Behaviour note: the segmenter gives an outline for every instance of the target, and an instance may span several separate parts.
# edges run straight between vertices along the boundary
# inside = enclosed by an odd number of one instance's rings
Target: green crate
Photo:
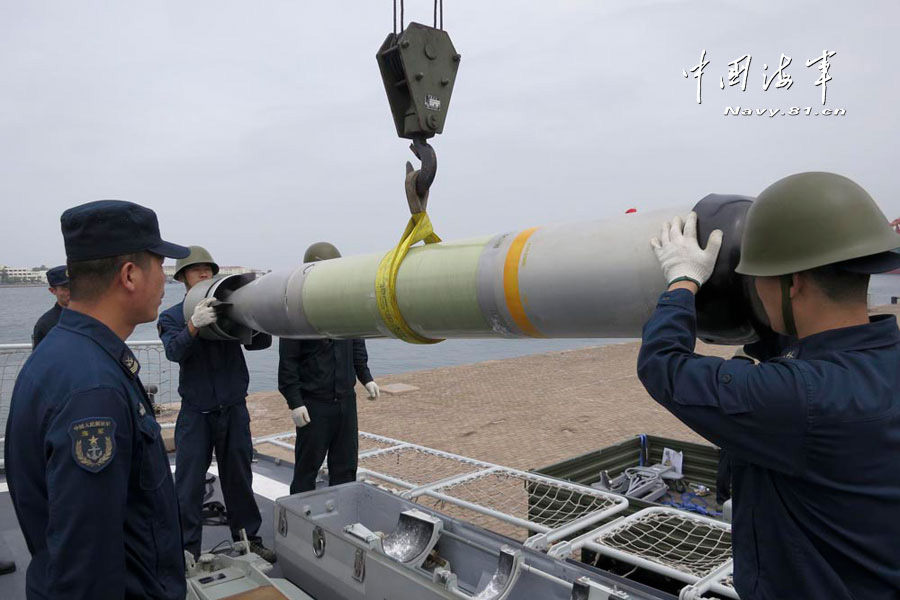
[[[640,434],[619,443],[533,470],[534,473],[586,485],[599,481],[601,471],[606,470],[611,478],[618,476],[627,468],[639,466],[642,445]],[[685,486],[689,482],[703,484],[711,490],[705,498],[712,509],[719,509],[715,503],[716,479],[720,450],[714,446],[682,441],[653,435],[645,435],[647,457],[645,465],[661,463],[664,447],[683,453],[683,471]],[[629,498],[629,506],[625,512],[612,516],[610,520],[625,516],[646,508],[662,506],[658,503]],[[533,510],[546,514],[547,507],[533,506]],[[593,526],[599,527],[604,521]]]

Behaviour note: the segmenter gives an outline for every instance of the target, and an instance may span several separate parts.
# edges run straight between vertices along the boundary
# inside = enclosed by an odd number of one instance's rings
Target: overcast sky
[[[396,242],[408,216],[403,190],[404,163],[412,156],[394,129],[374,56],[391,27],[391,1],[222,1],[6,1],[0,5],[0,265],[29,266],[64,262],[58,215],[67,207],[101,198],[124,198],[156,209],[164,237],[177,243],[206,245],[220,263],[272,268],[298,264],[307,245],[317,240],[332,240],[346,255],[384,251]],[[598,1],[448,0],[443,21],[462,59],[444,133],[433,140],[440,165],[428,208],[440,236],[449,240],[509,231],[552,222],[601,218],[665,206],[690,206],[709,192],[755,194],[780,177],[802,170],[831,170],[853,177],[873,195],[890,218],[899,217],[900,4],[894,0],[850,3],[843,1]],[[725,106],[759,109],[846,109],[846,116],[723,116]],[[763,90],[763,76],[774,73],[782,53],[791,57],[792,88]],[[747,91],[727,85],[728,62],[750,54]],[[831,50],[826,106],[821,103],[820,71],[804,64]],[[703,75],[702,104],[696,102],[696,80],[682,76],[698,63],[703,49],[709,62]],[[407,18],[431,24],[431,2],[407,1]]]

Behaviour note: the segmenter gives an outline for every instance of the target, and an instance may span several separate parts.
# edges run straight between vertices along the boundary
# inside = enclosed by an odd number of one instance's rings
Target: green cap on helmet
[[[315,261],[327,260],[341,257],[340,253],[336,247],[330,243],[326,242],[317,242],[308,247],[304,255],[304,263],[317,262]]]
[[[179,280],[181,273],[185,268],[198,264],[209,264],[215,276],[219,271],[219,267],[210,254],[206,249],[200,246],[193,245],[189,247],[190,253],[187,257],[176,260],[176,267],[174,275],[175,280]]]
[[[741,245],[741,259],[735,270],[740,274],[756,276],[776,276],[789,274],[837,263],[848,270],[865,273],[883,272],[900,266],[900,255],[891,251],[900,247],[900,238],[890,226],[885,216],[868,193],[852,180],[836,174],[824,172],[807,172],[788,176],[772,184],[761,193],[748,210]]]

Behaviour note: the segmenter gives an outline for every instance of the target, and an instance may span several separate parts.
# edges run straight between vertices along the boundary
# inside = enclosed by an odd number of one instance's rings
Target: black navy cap
[[[119,200],[101,200],[80,205],[66,210],[61,217],[61,226],[68,261],[79,261],[101,259],[144,251],[171,258],[186,258],[190,252],[189,248],[164,241],[160,237],[157,217],[154,211],[138,204]]]
[[[48,284],[53,287],[68,285],[69,283],[66,264],[49,269],[46,274]]]

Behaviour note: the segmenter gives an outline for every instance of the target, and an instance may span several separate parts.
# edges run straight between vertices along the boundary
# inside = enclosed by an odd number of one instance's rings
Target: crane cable
[[[434,0],[434,14],[433,19],[434,23],[433,28],[443,30],[443,0]],[[404,0],[400,0],[400,31],[403,31],[405,23],[405,11]],[[397,0],[393,0],[393,32],[396,36],[398,32],[397,27]]]

